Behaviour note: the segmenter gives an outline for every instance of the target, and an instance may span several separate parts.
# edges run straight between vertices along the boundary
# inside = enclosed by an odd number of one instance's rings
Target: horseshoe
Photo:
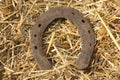
[[[31,29],[31,36],[30,34],[31,38],[30,43],[32,50],[33,55],[38,64],[39,68],[44,70],[51,69],[52,64],[51,63],[47,58],[46,54],[45,53],[42,48],[42,36],[44,32],[50,23],[56,19],[63,18],[70,20],[79,30],[79,33],[82,39],[82,46],[81,53],[76,61],[77,67],[80,69],[84,69],[88,68],[88,67],[90,64],[91,59],[93,54],[95,43],[96,42],[95,39],[95,35],[91,26],[90,22],[82,16],[84,15],[82,14],[78,11],[72,8],[62,7],[58,7],[56,8],[52,8],[50,9],[45,13],[39,16],[39,17],[36,23]]]

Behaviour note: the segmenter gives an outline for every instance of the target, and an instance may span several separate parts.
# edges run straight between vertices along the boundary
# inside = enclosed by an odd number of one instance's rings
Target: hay
[[[29,80],[27,79],[33,80],[37,80],[35,79],[42,80],[119,80],[120,78],[120,1],[118,0],[33,0],[35,1],[29,0],[0,0],[0,79],[5,80]],[[53,65],[53,69],[44,71],[45,70],[39,70],[36,62],[32,55],[29,41],[30,37],[30,29],[34,24],[36,20],[37,17],[45,12],[50,8],[52,7],[56,7],[57,6],[62,6],[71,7],[76,9],[83,13],[90,21],[94,26],[93,28],[96,34],[97,40],[96,48],[97,50],[95,54],[91,65],[89,71],[85,71],[79,70],[76,68],[75,61],[80,53],[81,49],[81,39],[77,29],[69,20],[61,20],[61,19],[57,21],[52,23],[52,24],[47,30],[44,35],[43,40],[43,48],[44,50],[47,54],[49,59],[51,59]]]

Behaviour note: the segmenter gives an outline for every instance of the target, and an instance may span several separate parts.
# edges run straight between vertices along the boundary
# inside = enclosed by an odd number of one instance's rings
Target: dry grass
[[[120,80],[120,0],[33,0],[35,1],[29,0],[0,0],[0,79],[3,80]],[[75,8],[84,14],[86,18],[88,18],[94,26],[93,28],[96,34],[97,38],[97,43],[96,45],[97,51],[94,56],[94,58],[90,67],[90,70],[86,72],[86,71],[79,70],[77,69],[75,64],[74,63],[81,50],[81,41],[80,36],[77,29],[70,21],[66,20],[57,20],[59,21],[53,23],[53,25],[48,28],[44,35],[43,40],[43,47],[49,57],[52,61],[53,65],[53,69],[49,70],[39,70],[37,64],[34,59],[32,55],[29,43],[30,35],[30,29],[34,24],[37,17],[41,14],[42,14],[50,8],[52,7],[56,7],[57,6],[63,6]]]

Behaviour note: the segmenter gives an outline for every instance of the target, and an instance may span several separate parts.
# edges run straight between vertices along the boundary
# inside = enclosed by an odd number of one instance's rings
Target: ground
[[[0,0],[0,79],[3,80],[120,80],[120,0]],[[44,50],[51,60],[53,65],[51,70],[39,70],[38,66],[32,54],[30,44],[30,30],[33,26],[35,23],[39,15],[43,14],[48,10],[53,7],[59,7],[57,6],[62,6],[74,8],[83,14],[85,18],[86,18],[92,23],[94,32],[95,32],[96,36],[96,44],[95,48],[96,50],[93,59],[89,68],[89,70],[80,70],[76,68],[76,64],[74,63],[76,59],[81,52],[81,39],[77,28],[68,20],[61,20],[61,19],[53,23],[45,32],[43,38],[43,48]]]

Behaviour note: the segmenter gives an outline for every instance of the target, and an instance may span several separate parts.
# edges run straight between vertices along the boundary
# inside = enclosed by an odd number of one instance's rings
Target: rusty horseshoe
[[[56,19],[62,18],[70,20],[78,29],[82,40],[82,46],[81,53],[76,61],[77,67],[80,69],[85,69],[89,66],[91,59],[91,58],[93,54],[95,43],[96,42],[95,39],[95,35],[91,26],[90,22],[82,16],[84,15],[82,14],[78,11],[72,8],[62,7],[55,7],[57,8],[52,8],[48,10],[48,11],[41,15],[39,17],[35,25],[31,28],[31,31],[30,38],[31,36],[30,43],[32,50],[33,55],[38,64],[39,68],[45,70],[50,69],[52,65],[50,61],[48,60],[46,55],[42,48],[42,37],[44,32],[50,23]]]

